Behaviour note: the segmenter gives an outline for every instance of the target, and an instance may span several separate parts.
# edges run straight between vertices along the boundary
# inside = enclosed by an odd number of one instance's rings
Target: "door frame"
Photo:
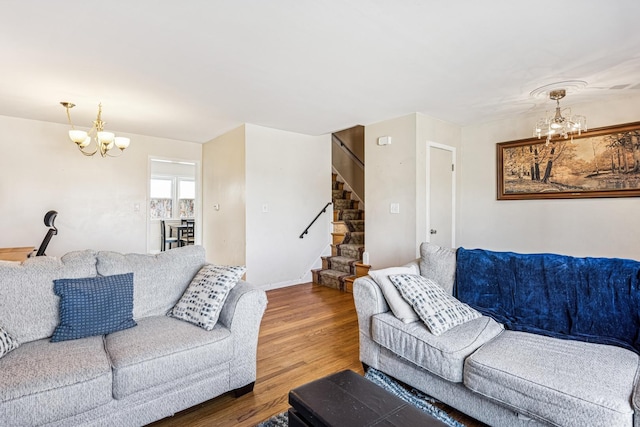
[[[203,196],[202,191],[202,164],[201,160],[194,160],[183,158],[170,157],[153,155],[148,155],[147,164],[147,176],[146,205],[144,211],[146,219],[146,241],[147,253],[152,253],[150,239],[152,231],[151,231],[153,220],[150,219],[149,208],[150,181],[152,177],[152,163],[154,160],[172,163],[180,163],[193,164],[195,167],[195,175],[194,175],[196,199],[194,208],[195,220],[195,229],[194,244],[198,245],[202,245],[202,226],[203,222],[202,201]]]
[[[428,181],[426,187],[426,198],[427,202],[426,217],[426,239],[429,243],[431,240],[431,236],[430,232],[431,228],[431,153],[432,148],[440,149],[451,152],[452,165],[453,169],[451,176],[452,176],[451,187],[451,199],[452,203],[451,208],[451,247],[455,249],[456,241],[456,186],[457,164],[456,147],[451,146],[430,141],[427,141],[426,162],[428,169]]]

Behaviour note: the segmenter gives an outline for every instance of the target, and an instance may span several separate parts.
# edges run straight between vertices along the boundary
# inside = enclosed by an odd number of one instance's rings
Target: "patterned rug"
[[[403,400],[413,405],[434,417],[451,427],[465,427],[463,424],[453,419],[444,411],[433,405],[437,400],[415,389],[408,390],[404,387],[383,373],[372,368],[370,368],[365,375],[365,377],[389,392],[399,397]],[[257,425],[256,427],[288,427],[287,412],[283,412]]]

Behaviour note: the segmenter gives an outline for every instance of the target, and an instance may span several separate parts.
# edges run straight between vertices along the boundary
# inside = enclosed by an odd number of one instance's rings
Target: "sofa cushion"
[[[60,279],[54,280],[54,293],[60,297],[60,321],[50,341],[55,342],[105,334],[136,326],[132,318],[133,302],[133,273],[119,275],[73,279]]]
[[[149,316],[165,315],[177,302],[197,272],[205,263],[205,251],[203,247],[196,245],[189,245],[160,253],[156,255],[140,254],[122,254],[114,252],[102,251],[97,253],[97,273],[104,276],[134,272],[134,320]]]
[[[7,354],[11,351],[17,348],[19,344],[15,338],[0,326],[0,358]]]
[[[96,276],[96,263],[95,252],[90,250],[84,251],[70,252],[59,259],[54,257],[39,257],[29,258],[22,263],[0,262],[0,324],[10,332],[18,342],[23,343],[50,337],[59,321],[58,311],[59,299],[53,292],[53,280],[61,278],[76,278]]]
[[[92,337],[83,339],[53,343],[46,339],[25,343],[4,357],[0,361],[0,425],[43,425],[109,403],[112,399],[112,377],[110,364],[104,349],[103,337]]]
[[[448,248],[443,248],[437,245],[425,242],[420,245],[420,253],[421,257],[419,262],[420,274],[421,275],[432,280],[443,288],[448,294],[452,294],[455,280],[456,264],[456,249]]]
[[[417,275],[394,275],[389,278],[399,290],[404,299],[409,302],[418,315],[425,323],[433,335],[439,335],[454,327],[462,324],[481,316],[479,312],[446,293],[443,289],[430,279]]]
[[[205,370],[215,366],[229,363],[233,355],[233,340],[228,329],[218,325],[211,331],[207,331],[195,325],[166,316],[155,316],[138,320],[138,327],[113,333],[106,336],[106,348],[113,364],[113,396],[117,399],[122,399],[131,394]]]
[[[389,278],[390,275],[405,274],[418,274],[416,265],[402,267],[394,267],[378,270],[368,271],[369,276],[377,283],[394,315],[406,323],[411,323],[420,319],[409,303],[403,298],[398,290],[394,285]]]
[[[202,267],[193,279],[178,302],[169,313],[170,316],[192,323],[208,331],[212,330],[217,322],[224,303],[230,291],[237,283],[246,270],[244,266],[221,266],[209,264]]]
[[[525,415],[557,425],[568,426],[579,426],[592,425],[593,420],[598,420],[598,425],[615,426],[632,425],[633,411],[630,401],[638,368],[638,355],[630,351],[617,347],[570,340],[563,340],[524,332],[506,331],[498,337],[485,345],[467,359],[465,366],[464,383],[470,389],[509,407]]]
[[[456,328],[439,336],[432,335],[421,321],[406,325],[390,313],[386,312],[372,316],[372,337],[374,341],[405,359],[449,381],[460,383],[463,379],[463,367],[465,359],[481,346],[503,332],[502,325],[485,316],[472,320]]]

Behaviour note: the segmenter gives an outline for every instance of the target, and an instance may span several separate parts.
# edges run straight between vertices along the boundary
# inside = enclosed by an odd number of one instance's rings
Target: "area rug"
[[[393,379],[383,373],[370,367],[364,377],[405,401],[415,406],[451,427],[465,427],[463,424],[453,419],[443,410],[433,405],[437,400],[415,389],[408,390]],[[287,412],[283,412],[257,425],[256,427],[287,427],[288,423]]]

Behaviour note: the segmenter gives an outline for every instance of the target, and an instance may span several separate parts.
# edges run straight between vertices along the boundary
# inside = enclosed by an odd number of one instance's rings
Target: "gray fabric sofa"
[[[396,378],[489,425],[509,427],[518,426],[640,426],[640,416],[636,416],[640,395],[638,388],[639,358],[637,353],[621,347],[551,337],[528,332],[507,330],[492,318],[484,316],[455,327],[439,336],[432,335],[422,321],[405,323],[393,314],[379,284],[370,275],[354,281],[354,298],[359,322],[360,356],[362,363]],[[421,247],[421,258],[406,266],[435,281],[451,294],[454,288],[456,263],[455,251],[424,243]]]
[[[194,276],[205,263],[205,250],[200,246],[187,246],[155,255],[131,254],[87,250],[68,253],[60,258],[44,257],[31,258],[22,263],[0,262],[0,324],[18,340],[20,346],[0,359],[0,426],[140,426],[165,417],[230,391],[236,391],[238,395],[252,390],[256,377],[256,356],[259,327],[267,302],[265,292],[241,280],[230,292],[214,329],[210,331],[166,315],[179,299]],[[129,272],[134,274],[134,316],[137,326],[106,335],[52,343],[49,339],[59,321],[58,300],[52,289],[53,279],[114,275]]]

